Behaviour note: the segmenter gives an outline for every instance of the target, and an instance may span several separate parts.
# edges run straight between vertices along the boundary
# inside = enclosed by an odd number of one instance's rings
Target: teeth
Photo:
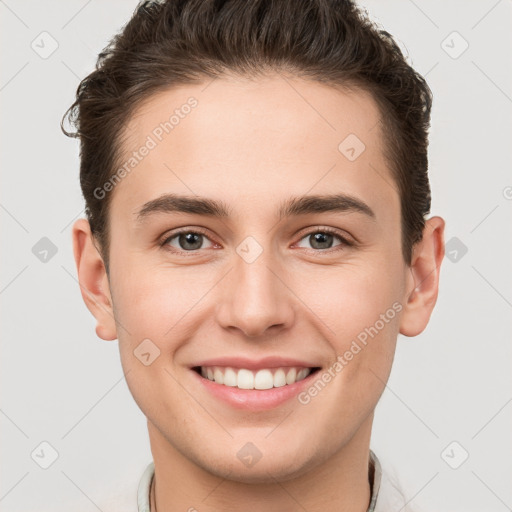
[[[237,374],[234,370],[230,368],[226,368],[224,375],[223,384],[227,386],[234,387],[238,386],[237,385]],[[221,383],[218,380],[217,383]]]
[[[286,375],[286,384],[289,384],[287,385],[294,383],[296,380],[296,370],[295,368],[291,368]]]
[[[220,384],[241,389],[257,389],[262,390],[289,385],[304,379],[311,373],[311,368],[304,368],[288,367],[269,369],[261,369],[256,372],[246,369],[236,369],[228,367],[202,367],[200,372],[203,377]]]
[[[238,377],[237,384],[238,388],[243,389],[254,389],[254,376],[252,372],[248,370],[244,369],[242,369],[238,371]]]
[[[259,370],[256,374],[254,378],[254,389],[269,389],[273,387],[273,376],[270,370],[262,369],[264,370]]]
[[[273,386],[276,387],[281,387],[285,385],[286,385],[286,375],[283,369],[279,369],[274,373],[273,380]]]
[[[303,380],[309,373],[309,371],[307,368],[303,368],[297,373],[296,380],[297,381]]]
[[[223,384],[224,380],[224,376],[222,372],[219,368],[215,368],[213,374],[214,381],[220,384]]]

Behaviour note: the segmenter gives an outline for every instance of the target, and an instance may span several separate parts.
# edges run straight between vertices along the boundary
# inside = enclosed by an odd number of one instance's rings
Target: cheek
[[[118,336],[121,361],[127,384],[134,399],[145,415],[150,418],[164,418],[172,423],[180,422],[179,412],[186,406],[186,398],[180,386],[176,380],[175,353],[188,338],[182,327],[186,324],[187,314],[206,292],[196,285],[188,286],[186,276],[168,269],[145,267],[143,272],[125,261],[125,266],[112,280],[115,317],[118,324]]]
[[[338,391],[332,395],[348,401],[344,406],[350,408],[354,405],[353,415],[358,413],[357,404],[373,405],[380,395],[391,370],[399,327],[399,321],[402,308],[400,290],[400,278],[394,269],[384,271],[376,265],[363,268],[356,265],[346,265],[317,276],[314,282],[317,293],[309,294],[307,304],[318,316],[327,328],[323,329],[325,336],[333,351],[331,364],[340,363],[330,369],[336,377],[332,380]],[[308,280],[303,281],[303,294],[313,282]],[[350,397],[342,391],[350,389]]]
[[[153,339],[157,344],[168,344],[174,339],[173,332],[178,332],[180,320],[185,317],[192,309],[201,308],[200,302],[209,289],[209,282],[201,280],[192,270],[164,268],[160,266],[152,268],[145,265],[144,270],[132,268],[131,272],[126,266],[126,271],[119,273],[114,282],[115,291],[114,302],[116,317],[127,330],[121,329],[120,334],[125,338],[130,338],[132,343],[136,343],[141,337]],[[127,337],[126,330],[130,333]]]
[[[300,297],[308,297],[304,302],[323,322],[329,328],[330,338],[334,341],[333,346],[342,349],[348,340],[357,338],[359,334],[377,323],[377,331],[385,331],[396,330],[399,315],[401,295],[400,276],[391,270],[387,271],[367,265],[363,267],[353,264],[348,264],[337,268],[331,268],[323,272],[307,278],[301,277],[301,288]],[[359,338],[365,338],[363,333]]]

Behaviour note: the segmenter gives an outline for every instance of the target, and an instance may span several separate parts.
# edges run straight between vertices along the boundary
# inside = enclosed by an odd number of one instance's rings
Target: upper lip
[[[314,368],[320,366],[310,362],[286,357],[270,356],[256,360],[252,360],[245,357],[219,357],[201,361],[191,366],[194,367],[212,367],[214,366],[240,368],[252,370],[266,369],[284,367],[295,367]]]

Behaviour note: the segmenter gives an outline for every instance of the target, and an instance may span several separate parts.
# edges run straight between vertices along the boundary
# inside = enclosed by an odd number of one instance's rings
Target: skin
[[[382,154],[382,135],[379,111],[372,97],[361,91],[348,91],[273,73],[257,80],[224,76],[209,83],[182,86],[153,95],[135,112],[126,128],[126,156],[141,146],[155,127],[194,95],[199,104],[114,189],[110,211],[111,240],[109,276],[85,219],[78,220],[73,227],[74,252],[83,299],[97,321],[96,334],[104,340],[118,339],[122,364],[131,393],[146,417],[155,467],[155,498],[158,511],[198,509],[202,512],[228,510],[281,511],[366,511],[369,503],[368,460],[374,410],[390,374],[398,334],[415,337],[425,329],[437,299],[440,265],[444,255],[444,219],[435,216],[427,220],[422,241],[415,246],[411,267],[404,262],[401,251],[400,208],[398,192]],[[219,356],[243,356],[254,360],[272,354],[314,362],[326,372],[357,336],[396,303],[402,310],[306,405],[293,398],[275,409],[257,412],[235,409],[211,396],[198,383],[189,367],[195,362]],[[359,212],[322,212],[279,219],[277,212],[281,203],[296,195],[347,193],[365,202],[375,212],[375,220]],[[137,213],[146,202],[170,192],[221,200],[232,210],[227,219],[194,214],[159,212],[137,223]],[[199,249],[187,252],[176,237],[164,247],[157,243],[178,228],[203,228],[208,233]],[[264,250],[254,262],[248,264],[235,250],[247,236],[253,236]],[[350,248],[334,235],[331,248],[319,248],[309,235],[321,232],[324,226],[357,243]],[[351,132],[367,147],[352,163],[337,148]],[[133,353],[143,339],[151,339],[161,354],[147,367]],[[236,453],[249,441],[263,454],[252,468],[241,463]]]

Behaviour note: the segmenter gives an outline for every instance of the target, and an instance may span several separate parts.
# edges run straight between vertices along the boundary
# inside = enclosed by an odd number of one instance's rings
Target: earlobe
[[[445,221],[440,217],[436,216],[426,221],[422,240],[415,245],[410,268],[410,274],[407,279],[407,290],[404,300],[404,308],[400,325],[400,333],[406,336],[415,336],[419,334],[426,328],[437,299],[439,287],[440,266],[444,257],[444,233]]]
[[[74,223],[72,233],[74,255],[82,297],[88,309],[97,320],[96,333],[99,337],[105,340],[115,340],[117,336],[108,277],[103,260],[94,243],[89,223],[86,219],[79,219]]]

